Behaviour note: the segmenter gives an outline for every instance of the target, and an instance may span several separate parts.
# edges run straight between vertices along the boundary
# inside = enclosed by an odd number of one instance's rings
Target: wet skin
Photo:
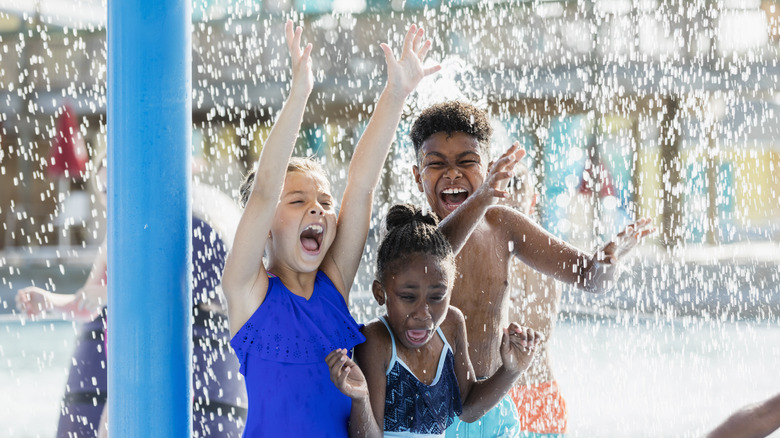
[[[414,254],[408,258],[404,258],[389,266],[388,273],[382,283],[375,281],[373,285],[373,293],[378,302],[385,302],[387,310],[387,321],[396,336],[398,355],[413,371],[423,383],[429,384],[435,373],[443,343],[435,331],[444,321],[449,306],[451,281],[447,272],[452,270],[444,266],[447,262],[442,261],[431,255],[423,254]],[[405,269],[393,269],[396,263],[403,263]]]
[[[499,353],[502,325],[502,309],[507,309],[509,304],[508,263],[510,256],[506,243],[497,238],[502,233],[487,220],[482,220],[455,259],[457,268],[451,303],[465,314],[469,342],[469,352],[477,377],[491,376],[501,364]],[[440,131],[425,140],[421,149],[421,166],[413,169],[419,189],[424,192],[430,206],[440,218],[446,217],[467,198],[460,194],[461,199],[452,195],[446,195],[444,191],[465,190],[468,196],[482,184],[488,163],[484,162],[479,150],[479,144],[475,138],[459,131],[450,136]]]
[[[272,224],[268,244],[270,248],[269,271],[283,279],[295,272],[311,272],[318,269],[335,237],[336,231],[336,216],[334,204],[329,185],[322,175],[312,172],[291,171],[287,173],[283,189]],[[312,291],[296,291],[291,291],[308,299]]]
[[[504,319],[510,305],[509,271],[511,259],[515,256],[535,269],[548,273],[555,273],[556,279],[577,284],[579,272],[572,272],[572,266],[590,257],[552,236],[524,215],[508,207],[494,206],[488,210],[456,257],[456,272],[451,303],[465,314],[469,345],[469,353],[477,377],[490,377],[501,365],[499,350]],[[418,164],[412,168],[420,192],[424,192],[430,206],[443,220],[483,183],[489,163],[479,152],[479,145],[475,138],[459,131],[450,135],[441,132],[432,135],[422,143]]]
[[[549,351],[547,346],[556,322],[561,296],[561,290],[552,277],[544,275],[532,269],[518,260],[512,260],[510,267],[511,298],[508,319],[525,327],[529,327],[544,334],[546,340],[540,345],[537,355],[538,359],[534,361],[529,369],[524,373],[519,383],[524,385],[535,384],[554,380]],[[531,216],[535,205],[535,193],[529,181],[524,180],[503,203],[526,215]],[[518,178],[527,178],[529,175],[518,175]]]

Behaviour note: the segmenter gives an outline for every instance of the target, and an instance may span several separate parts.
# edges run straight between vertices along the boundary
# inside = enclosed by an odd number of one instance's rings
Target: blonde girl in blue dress
[[[223,289],[227,298],[230,330],[233,335],[231,343],[238,356],[248,393],[248,413],[244,436],[345,437],[352,408],[351,400],[336,389],[330,381],[325,355],[337,348],[349,349],[364,340],[347,308],[349,295],[369,230],[374,191],[400,119],[405,100],[423,77],[436,71],[441,67],[423,68],[422,62],[431,46],[430,41],[423,41],[423,30],[412,25],[406,34],[400,59],[396,59],[387,44],[381,45],[387,63],[388,79],[370,121],[357,145],[349,167],[348,178],[339,213],[325,172],[310,160],[290,158],[314,82],[311,64],[311,43],[301,48],[302,29],[287,21],[285,31],[292,64],[292,82],[289,94],[263,148],[223,275]]]

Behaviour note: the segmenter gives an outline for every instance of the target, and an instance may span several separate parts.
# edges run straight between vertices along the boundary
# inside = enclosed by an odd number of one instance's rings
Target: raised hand
[[[476,194],[486,191],[492,197],[494,203],[496,198],[509,198],[509,193],[505,191],[509,180],[513,175],[514,166],[525,156],[526,151],[520,147],[519,142],[514,142],[496,161],[492,162],[482,186],[477,189]]]
[[[353,399],[368,399],[368,391],[367,382],[362,372],[355,362],[347,356],[347,349],[335,349],[325,359],[330,371],[330,376],[332,381],[341,392]]]
[[[424,69],[422,64],[432,44],[430,40],[421,41],[425,30],[413,24],[409,29],[404,39],[401,56],[396,60],[389,45],[384,43],[380,44],[385,56],[388,69],[387,89],[404,98],[409,95],[424,77],[440,70],[442,66],[438,65]]]
[[[504,329],[502,339],[500,350],[503,365],[508,371],[519,374],[523,372],[529,367],[540,344],[544,339],[544,335],[530,328],[522,327],[515,323],[511,323],[509,327]]]
[[[291,57],[292,69],[291,93],[296,92],[305,93],[307,97],[311,92],[313,88],[314,80],[311,58],[312,44],[308,44],[302,49],[300,45],[303,29],[300,25],[294,28],[292,20],[287,20],[285,27],[285,32],[288,49]]]
[[[629,252],[645,237],[655,232],[656,228],[652,224],[652,220],[648,218],[643,218],[627,227],[616,235],[614,239],[597,252],[594,258],[597,263],[612,265],[616,264]]]

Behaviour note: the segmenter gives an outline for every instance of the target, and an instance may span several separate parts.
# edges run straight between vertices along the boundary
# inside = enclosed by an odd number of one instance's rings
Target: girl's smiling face
[[[309,272],[317,270],[336,236],[336,211],[329,184],[324,176],[316,172],[292,171],[287,173],[283,189],[272,224],[269,243],[269,257],[299,272]]]
[[[452,284],[452,261],[448,259],[443,260],[431,254],[416,253],[392,263],[381,283],[375,280],[373,284],[373,293],[380,305],[386,303],[387,311],[387,320],[395,336],[406,348],[415,349],[422,347],[431,340],[436,330],[445,319],[449,306]]]

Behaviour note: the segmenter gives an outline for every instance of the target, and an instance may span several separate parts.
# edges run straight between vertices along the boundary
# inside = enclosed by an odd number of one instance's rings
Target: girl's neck
[[[279,278],[285,287],[293,293],[308,299],[312,296],[317,273],[319,271],[305,272],[301,272],[295,271],[286,267],[276,265],[278,266],[269,266],[267,272]]]
[[[407,348],[396,339],[396,349],[398,357],[405,363],[408,368],[421,383],[428,385],[432,384],[437,374],[439,361],[444,347],[443,342],[437,334],[432,339],[424,345],[413,349]]]
[[[393,331],[396,347],[396,354],[407,366],[417,378],[427,384],[431,382],[425,382],[428,378],[432,378],[436,373],[440,356],[444,347],[444,343],[436,330],[431,339],[425,344],[416,348],[409,348],[403,344],[399,334]]]

